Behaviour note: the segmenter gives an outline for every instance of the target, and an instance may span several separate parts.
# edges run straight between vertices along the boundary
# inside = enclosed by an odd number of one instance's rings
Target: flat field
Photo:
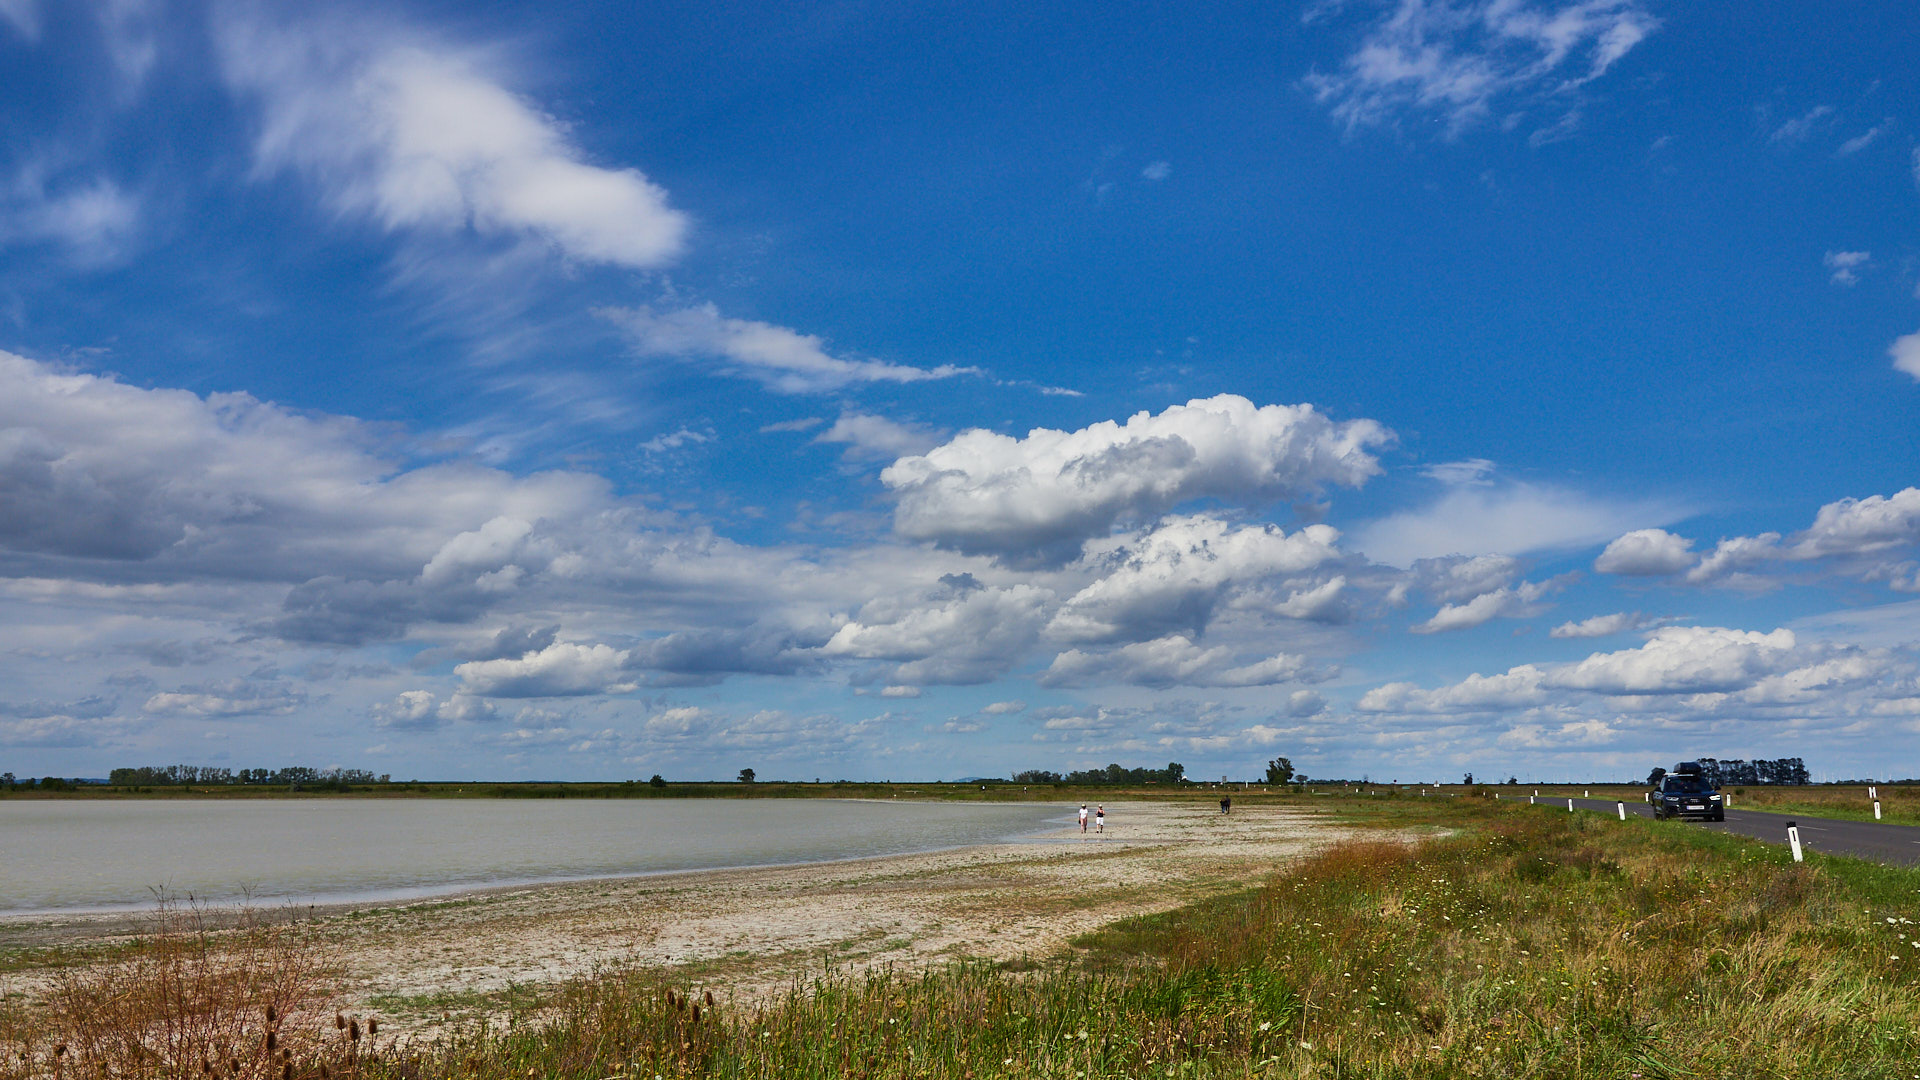
[[[1704,831],[1477,799],[1379,794],[1240,798],[1228,819],[1209,804],[1166,805],[1169,835],[1024,867],[988,861],[866,870],[871,879],[772,882],[746,901],[739,949],[597,961],[592,970],[469,990],[368,993],[353,977],[398,929],[371,915],[77,947],[55,966],[14,973],[38,989],[0,1020],[7,1074],[205,1072],[236,1076],[727,1077],[1920,1077],[1920,872],[1834,857],[1793,864],[1781,849]],[[755,923],[834,928],[916,894],[930,913],[899,937],[941,945],[860,954],[821,940],[781,956],[777,935],[755,938]],[[1068,917],[1008,950],[984,934],[944,931],[973,902],[1004,933],[1060,910]],[[162,1045],[160,1034],[215,1012],[235,1018],[220,1034]],[[124,1010],[133,986],[222,987],[154,999],[137,1016]],[[1230,856],[1239,828],[1294,835],[1292,847],[1269,837],[1238,864]],[[145,1027],[138,1051],[98,1030],[110,1014],[116,1031]],[[653,903],[638,896],[612,905],[644,916]],[[555,933],[527,909],[526,933]],[[456,919],[426,937],[471,932]],[[240,973],[284,970],[280,981]],[[1201,851],[1180,871],[1180,849]]]

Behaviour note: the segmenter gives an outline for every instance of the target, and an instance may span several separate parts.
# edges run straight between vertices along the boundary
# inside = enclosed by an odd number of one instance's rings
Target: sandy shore
[[[949,958],[1036,959],[1058,953],[1073,936],[1126,916],[1160,911],[1260,880],[1277,867],[1343,835],[1311,814],[1277,808],[1244,806],[1223,817],[1211,803],[1111,804],[1105,835],[1066,830],[1029,841],[839,863],[690,873],[486,891],[398,905],[346,907],[321,911],[313,927],[340,946],[350,986],[364,1004],[399,1019],[488,1008],[511,986],[554,982],[612,965],[642,964],[676,969],[691,981],[737,1000],[756,997],[827,965],[846,970],[884,964],[908,966]],[[126,934],[129,919],[93,916],[0,925],[0,948],[57,945]],[[30,967],[0,977],[8,993],[32,993],[39,974]]]

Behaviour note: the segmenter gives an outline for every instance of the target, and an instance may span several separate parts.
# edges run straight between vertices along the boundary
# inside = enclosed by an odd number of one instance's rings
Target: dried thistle
[[[361,1030],[357,1018],[348,1020],[348,1040],[357,1042],[361,1036]]]
[[[378,1019],[370,1017],[367,1021],[367,1033],[369,1037],[376,1035],[378,1030]]]
[[[347,1022],[345,1017],[342,1013],[336,1012],[335,1021],[335,1027],[339,1030],[343,1030],[347,1027]]]
[[[270,1025],[275,1025],[278,1021],[277,1010],[273,1004],[268,1004],[265,1008],[265,1014],[266,1022]]]
[[[712,1007],[715,1005],[715,999],[711,990],[709,990],[704,993],[705,1002],[707,1006]]]

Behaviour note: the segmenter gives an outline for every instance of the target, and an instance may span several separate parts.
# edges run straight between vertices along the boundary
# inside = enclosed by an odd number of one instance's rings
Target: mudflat
[[[1043,959],[1064,949],[1073,936],[1126,916],[1156,912],[1258,882],[1282,866],[1346,835],[1314,812],[1248,804],[1222,816],[1215,802],[1110,803],[1104,834],[1073,827],[1020,842],[822,864],[696,872],[489,890],[403,904],[287,909],[286,917],[304,922],[343,963],[351,994],[385,1014],[435,1016],[450,1003],[482,1004],[514,986],[547,984],[616,966],[643,965],[669,969],[735,1000],[754,999],[811,973],[886,965],[905,968],[946,959]],[[10,993],[31,995],[46,974],[19,949],[107,942],[140,931],[139,920],[124,915],[0,921],[0,946],[17,957],[0,981]]]

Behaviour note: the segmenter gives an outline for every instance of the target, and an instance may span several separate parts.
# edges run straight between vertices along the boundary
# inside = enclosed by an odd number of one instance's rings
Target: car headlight
[[[1720,801],[1723,797],[1719,794],[1714,794],[1709,797],[1711,801]]]

